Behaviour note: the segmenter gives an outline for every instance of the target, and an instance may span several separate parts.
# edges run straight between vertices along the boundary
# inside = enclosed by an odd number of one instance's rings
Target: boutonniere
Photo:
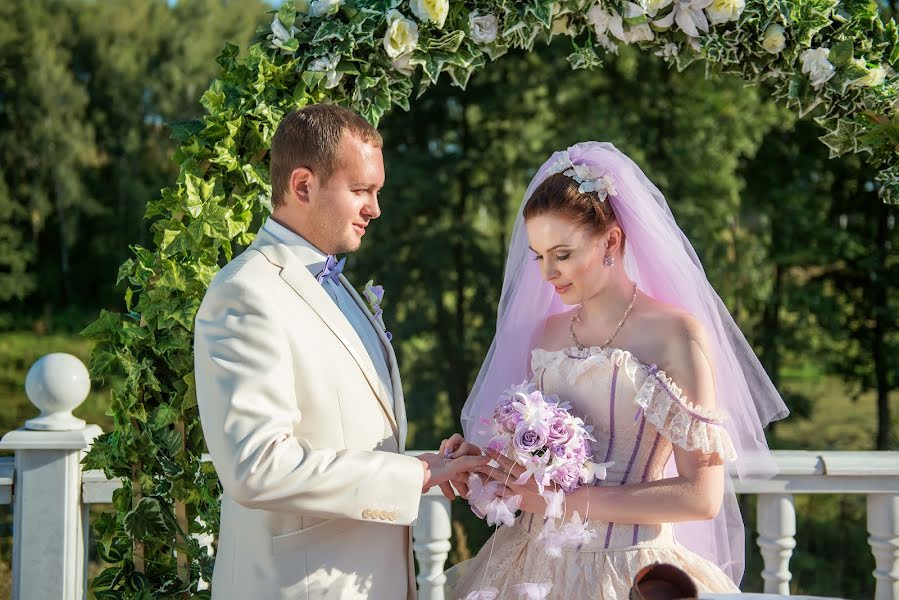
[[[383,319],[383,311],[380,306],[384,293],[383,285],[374,285],[373,280],[369,280],[365,285],[363,292],[363,296],[368,304],[371,311],[375,319],[379,325],[384,331],[388,341],[392,341],[392,334],[387,329]]]

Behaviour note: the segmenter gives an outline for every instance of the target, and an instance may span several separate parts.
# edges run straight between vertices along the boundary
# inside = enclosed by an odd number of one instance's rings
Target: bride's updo
[[[579,224],[589,227],[597,234],[602,234],[617,220],[610,201],[600,201],[595,192],[583,193],[578,190],[579,183],[563,173],[557,173],[546,178],[536,189],[527,201],[523,210],[524,221],[540,215],[552,214],[566,217]]]

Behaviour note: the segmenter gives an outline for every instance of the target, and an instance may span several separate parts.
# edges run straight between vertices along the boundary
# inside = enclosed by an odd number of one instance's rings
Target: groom
[[[484,457],[467,456],[451,459],[432,454],[405,456],[406,417],[395,353],[382,326],[344,276],[334,255],[357,251],[368,226],[382,213],[377,199],[385,177],[379,133],[359,115],[333,105],[313,105],[286,115],[276,131],[271,148],[272,213],[250,247],[221,270],[212,282],[197,315],[195,330],[195,377],[201,421],[206,442],[224,491],[212,591],[214,600],[356,599],[399,600],[416,597],[409,525],[416,519],[421,493],[436,484],[452,494],[447,482],[486,462]]]

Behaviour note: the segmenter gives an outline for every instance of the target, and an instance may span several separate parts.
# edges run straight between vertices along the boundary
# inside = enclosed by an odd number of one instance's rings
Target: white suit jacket
[[[358,599],[398,600],[415,598],[415,590],[409,525],[417,517],[423,474],[419,460],[403,455],[407,424],[396,357],[382,330],[372,321],[389,354],[394,405],[358,335],[304,263],[274,236],[262,229],[252,245],[217,274],[204,297],[195,322],[195,374],[198,403],[205,440],[224,490],[212,593],[214,600]],[[340,280],[370,318],[372,313],[342,275]]]

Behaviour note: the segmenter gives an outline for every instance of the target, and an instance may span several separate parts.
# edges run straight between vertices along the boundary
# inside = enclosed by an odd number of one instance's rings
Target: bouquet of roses
[[[524,471],[514,484],[522,485],[533,476],[540,494],[547,502],[546,517],[562,517],[564,496],[581,486],[605,478],[607,465],[593,462],[591,442],[596,440],[591,434],[592,428],[570,412],[570,405],[549,394],[544,394],[533,385],[526,382],[505,390],[500,397],[491,419],[482,419],[486,429],[480,432],[490,436],[487,447],[511,459],[523,467]],[[501,492],[503,484],[497,481],[482,482],[476,474],[470,476],[468,501],[473,511],[491,525],[502,523],[508,526],[512,525],[521,501],[520,495],[505,497]],[[549,549],[554,553],[556,543],[548,540]]]

